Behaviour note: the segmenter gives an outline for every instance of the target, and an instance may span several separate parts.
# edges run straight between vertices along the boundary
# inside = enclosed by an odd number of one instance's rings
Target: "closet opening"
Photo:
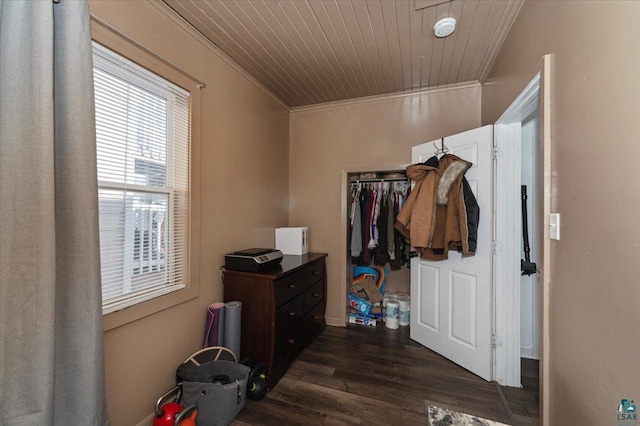
[[[380,327],[397,328],[409,326],[410,304],[410,245],[394,227],[396,217],[411,190],[410,183],[403,168],[392,170],[364,171],[347,173],[346,185],[345,214],[346,253],[345,299],[346,323]],[[387,313],[392,312],[397,304],[397,321],[392,314],[387,324],[383,321],[384,315],[384,306],[388,303]]]

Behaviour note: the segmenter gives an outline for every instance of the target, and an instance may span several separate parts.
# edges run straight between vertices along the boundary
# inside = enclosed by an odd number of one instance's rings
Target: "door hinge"
[[[497,335],[494,334],[492,335],[491,344],[493,348],[500,347],[502,346],[502,342],[500,337]]]
[[[501,251],[501,243],[498,241],[492,241],[491,246],[491,253],[494,254],[499,253],[497,252]]]
[[[501,157],[502,155],[502,151],[497,147],[493,147],[492,150],[492,157],[493,159],[497,159]]]

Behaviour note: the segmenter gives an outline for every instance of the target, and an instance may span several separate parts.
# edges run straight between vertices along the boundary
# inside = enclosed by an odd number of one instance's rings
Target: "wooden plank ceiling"
[[[458,83],[484,80],[524,0],[233,0],[162,0],[290,107],[449,85]],[[450,37],[439,39],[434,36],[433,25],[444,16],[457,19],[457,29]]]

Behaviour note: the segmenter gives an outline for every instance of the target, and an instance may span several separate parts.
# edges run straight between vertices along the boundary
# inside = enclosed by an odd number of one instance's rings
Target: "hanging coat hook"
[[[441,138],[441,153],[443,154],[447,154],[449,150],[444,143],[444,138]]]
[[[439,148],[437,145],[437,143],[434,143],[436,150],[434,154],[435,155],[437,156],[441,154],[445,154],[449,151],[447,147],[445,146],[444,142],[444,138],[441,138],[441,144]]]

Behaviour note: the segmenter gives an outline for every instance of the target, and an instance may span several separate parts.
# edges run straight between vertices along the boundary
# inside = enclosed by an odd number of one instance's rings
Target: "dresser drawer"
[[[304,311],[304,300],[303,295],[299,295],[290,301],[279,307],[276,311],[276,330],[275,335],[277,339],[279,336],[292,325],[303,317]]]
[[[322,330],[324,325],[324,304],[320,303],[313,307],[310,312],[306,314],[303,320],[305,333],[304,337],[305,341],[309,341],[316,337]]]
[[[317,304],[324,299],[324,281],[319,281],[306,290],[304,294],[304,312],[306,313]]]
[[[285,332],[281,337],[277,338],[274,346],[273,369],[278,368],[281,363],[286,361],[292,357],[295,354],[302,343],[304,338],[304,331],[303,322],[301,320]]]
[[[274,281],[274,291],[276,306],[279,306],[301,293],[314,283],[324,278],[324,262],[315,262],[302,269],[284,277]]]

